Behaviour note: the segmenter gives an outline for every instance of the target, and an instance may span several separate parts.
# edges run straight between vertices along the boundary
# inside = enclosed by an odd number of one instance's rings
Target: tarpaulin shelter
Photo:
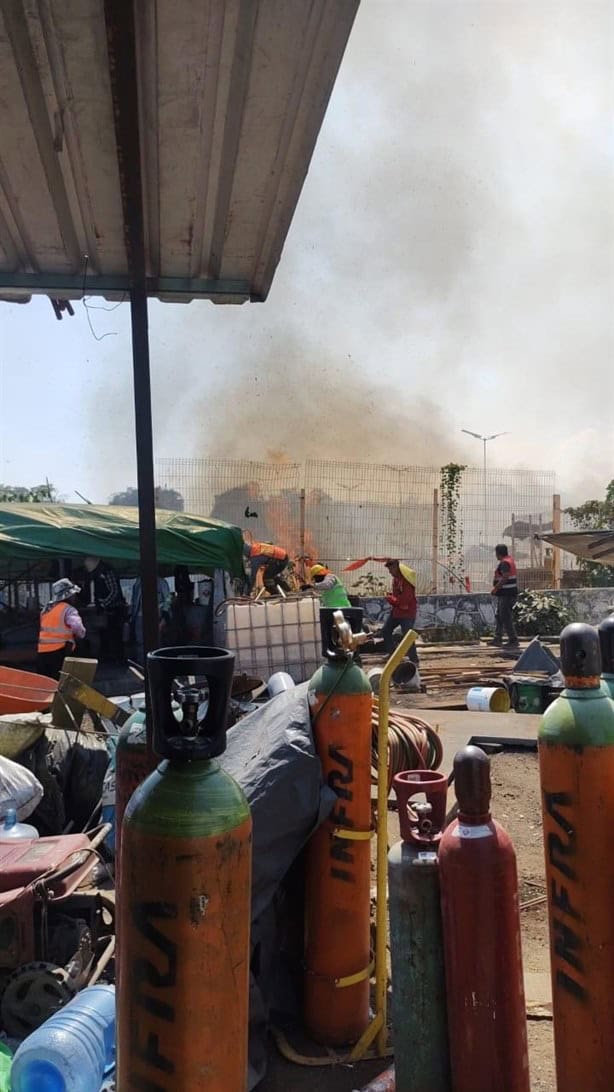
[[[614,565],[614,530],[605,529],[592,531],[578,531],[540,534],[540,539],[560,549],[583,559],[608,565]]]
[[[0,571],[4,564],[18,561],[33,562],[56,558],[93,556],[138,567],[140,555],[138,510],[130,507],[56,504],[9,503],[0,505]],[[221,569],[240,578],[244,572],[242,559],[243,537],[239,528],[220,521],[173,511],[156,510],[156,544],[158,564],[170,566],[184,565],[193,571],[202,572]]]
[[[2,101],[0,196],[0,292],[3,299],[26,299],[36,292],[49,295],[59,318],[68,300],[94,294],[131,302],[141,562],[145,648],[154,647],[157,630],[156,545],[147,299],[153,295],[165,300],[261,301],[267,298],[360,0],[65,0],[4,0],[0,5],[0,62]]]

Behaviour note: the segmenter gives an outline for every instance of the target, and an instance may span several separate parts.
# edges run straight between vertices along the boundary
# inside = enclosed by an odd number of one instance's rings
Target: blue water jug
[[[110,985],[96,985],[84,989],[67,1005],[57,1012],[23,1042],[15,1054],[11,1074],[11,1092],[99,1092],[105,1076],[113,1070],[115,1059],[115,988]]]
[[[16,808],[12,807],[7,810],[4,820],[0,829],[0,842],[27,841],[35,840],[39,838],[39,832],[33,825],[17,822],[17,813]]]

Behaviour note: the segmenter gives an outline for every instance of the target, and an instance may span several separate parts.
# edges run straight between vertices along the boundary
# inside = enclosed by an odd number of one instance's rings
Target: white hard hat
[[[74,595],[80,594],[81,588],[73,583],[69,578],[63,578],[53,583],[52,588],[52,600],[54,603],[61,602],[68,599]]]

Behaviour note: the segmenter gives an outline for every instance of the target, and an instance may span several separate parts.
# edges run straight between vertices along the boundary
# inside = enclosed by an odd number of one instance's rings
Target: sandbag
[[[7,758],[0,755],[0,819],[4,818],[9,808],[14,807],[17,812],[18,821],[22,821],[30,817],[43,797],[43,788],[40,782],[31,771]]]

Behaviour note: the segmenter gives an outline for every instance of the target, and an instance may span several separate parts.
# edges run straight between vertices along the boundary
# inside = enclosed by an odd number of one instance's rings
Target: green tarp
[[[94,556],[110,561],[123,562],[127,568],[139,567],[139,536],[138,509],[129,507],[24,503],[0,504],[0,564],[45,561],[49,559]],[[156,514],[158,563],[162,566],[186,565],[192,572],[204,572],[219,568],[235,576],[243,576],[243,537],[239,528],[220,521],[174,511],[158,510]]]

